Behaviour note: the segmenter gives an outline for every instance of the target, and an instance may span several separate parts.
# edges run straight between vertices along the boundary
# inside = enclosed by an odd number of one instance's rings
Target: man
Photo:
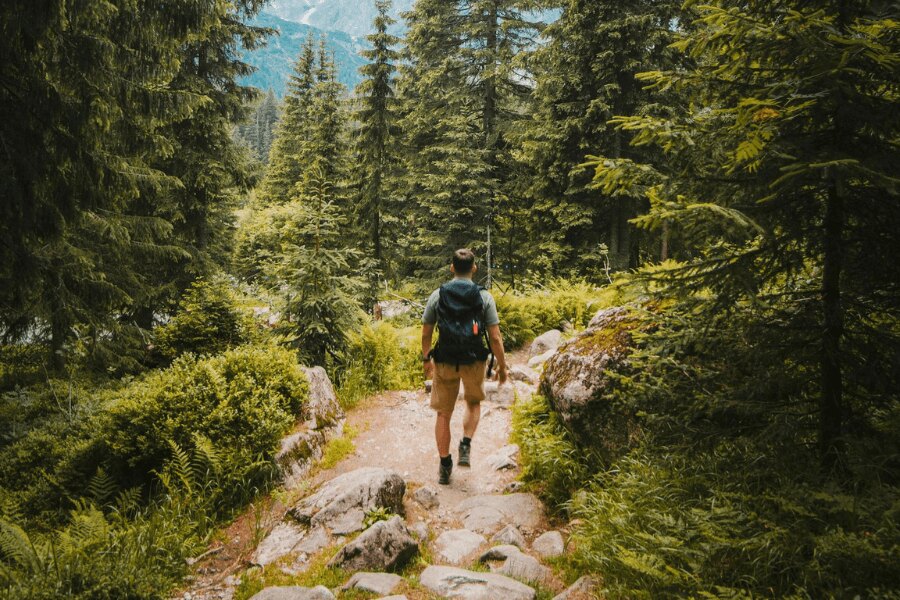
[[[461,383],[464,389],[466,408],[463,423],[463,437],[459,444],[458,461],[459,466],[470,466],[471,441],[480,420],[480,402],[485,398],[484,383],[487,357],[491,352],[496,360],[496,375],[500,386],[506,382],[507,370],[496,305],[491,294],[473,282],[472,277],[477,271],[474,253],[468,249],[460,249],[454,253],[450,268],[454,278],[430,295],[423,315],[422,348],[425,376],[432,381],[431,406],[436,412],[435,437],[440,458],[439,484],[449,485],[453,464],[450,452],[450,423]],[[440,333],[436,347],[432,351],[432,340],[436,324]]]

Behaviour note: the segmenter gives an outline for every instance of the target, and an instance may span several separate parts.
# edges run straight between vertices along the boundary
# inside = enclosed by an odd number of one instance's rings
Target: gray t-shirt
[[[486,327],[499,324],[500,320],[498,314],[495,301],[490,292],[483,290],[481,292],[484,309],[483,316],[483,322]],[[439,300],[439,290],[435,290],[430,296],[427,302],[422,319],[423,324],[432,325],[437,323],[437,308]]]

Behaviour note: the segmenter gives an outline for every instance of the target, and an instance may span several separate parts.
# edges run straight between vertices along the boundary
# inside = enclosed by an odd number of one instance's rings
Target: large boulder
[[[373,467],[365,467],[341,475],[327,482],[316,492],[288,511],[288,515],[301,523],[316,527],[325,527],[334,534],[340,535],[362,530],[366,513],[377,508],[383,508],[395,514],[402,514],[405,489],[405,482],[400,474],[386,469]]]
[[[484,534],[491,534],[501,529],[504,525],[511,524],[521,529],[535,530],[543,523],[543,505],[538,498],[531,494],[519,493],[506,495],[485,495],[470,497],[459,504],[455,509],[466,528]]]
[[[394,571],[403,567],[418,550],[418,544],[411,535],[404,522],[398,515],[386,521],[379,521],[370,527],[354,540],[346,545],[329,561],[328,566],[341,568],[350,571],[372,570],[385,571]]]
[[[309,397],[299,416],[300,423],[297,429],[281,441],[279,450],[276,455],[276,461],[281,469],[286,487],[291,488],[304,480],[314,462],[321,458],[325,444],[333,437],[339,437],[343,430],[344,413],[340,406],[330,380],[322,367],[303,368],[309,383]]]
[[[534,589],[520,582],[505,576],[493,573],[476,572],[453,567],[441,566],[428,566],[419,578],[422,586],[440,596],[448,598],[458,598],[464,600],[533,600],[537,597]]]
[[[562,342],[563,334],[560,330],[553,329],[542,334],[533,340],[530,349],[529,356],[534,357],[558,348]]]
[[[565,550],[565,544],[562,535],[559,531],[553,530],[544,533],[537,538],[532,543],[532,550],[543,558],[553,558],[562,555]]]
[[[613,402],[615,379],[609,373],[622,371],[628,367],[628,358],[633,348],[632,335],[640,325],[638,318],[626,306],[600,310],[591,321],[587,329],[560,347],[545,364],[540,388],[566,428],[579,446],[592,448],[611,458],[619,455],[635,441],[638,434],[637,425],[633,415],[621,409]]]

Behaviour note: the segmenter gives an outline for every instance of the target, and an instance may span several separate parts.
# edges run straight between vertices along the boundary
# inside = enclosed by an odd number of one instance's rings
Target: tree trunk
[[[844,325],[844,320],[840,285],[842,276],[844,212],[842,183],[836,178],[832,182],[826,201],[824,227],[824,247],[822,289],[823,333],[820,357],[820,371],[822,388],[819,403],[820,420],[819,443],[822,464],[825,469],[832,470],[837,466],[843,452],[843,446],[841,441],[843,413],[841,343]]]

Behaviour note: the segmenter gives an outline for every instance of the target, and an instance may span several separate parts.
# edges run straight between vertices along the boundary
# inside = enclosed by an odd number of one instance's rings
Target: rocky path
[[[256,571],[267,587],[251,596],[253,600],[292,600],[346,598],[428,599],[433,598],[498,599],[589,598],[592,581],[580,580],[567,589],[550,564],[566,551],[566,531],[554,528],[537,496],[519,491],[517,448],[510,443],[512,405],[536,391],[537,374],[525,365],[529,354],[522,353],[511,356],[513,381],[501,387],[489,383],[480,425],[473,443],[471,468],[455,466],[450,486],[437,485],[437,462],[433,433],[434,419],[425,390],[385,393],[369,399],[339,423],[313,424],[315,431],[295,433],[281,454],[288,455],[323,437],[319,431],[354,432],[354,451],[330,469],[309,473],[295,464],[287,467],[287,487],[234,523],[194,567],[191,588],[176,597],[188,600],[232,599],[247,592],[238,588],[241,577]],[[291,585],[291,577],[310,583],[303,575],[325,561],[348,575],[346,581],[336,587]],[[460,401],[452,421],[454,459],[462,425],[463,406]],[[537,343],[529,355],[541,355],[532,365],[547,357],[551,350]],[[325,412],[335,416],[328,400],[319,402]],[[330,386],[323,386],[323,394],[334,401]]]

